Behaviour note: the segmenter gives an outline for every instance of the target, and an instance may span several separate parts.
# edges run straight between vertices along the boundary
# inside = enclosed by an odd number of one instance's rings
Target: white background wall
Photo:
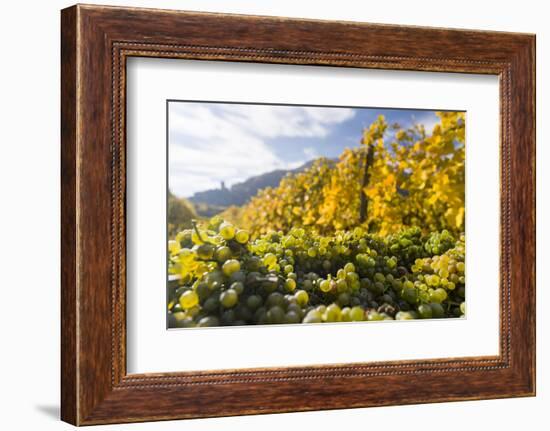
[[[0,17],[1,46],[0,81],[0,295],[0,425],[7,430],[28,429],[53,430],[70,428],[57,420],[59,405],[59,205],[59,10],[72,4],[66,0],[3,2]],[[355,429],[462,430],[484,429],[514,430],[526,428],[545,429],[548,413],[550,385],[548,329],[550,322],[545,312],[549,298],[544,291],[549,282],[549,272],[543,263],[550,257],[542,244],[550,242],[550,231],[543,221],[549,218],[550,150],[542,144],[549,139],[550,127],[544,120],[550,117],[549,85],[550,17],[544,2],[534,0],[487,2],[464,0],[459,2],[390,0],[368,3],[364,1],[232,0],[102,1],[107,4],[358,21],[526,32],[537,33],[538,247],[538,349],[538,397],[530,398],[273,415],[99,427],[95,429],[167,430],[172,429],[203,430],[314,429],[318,430]]]

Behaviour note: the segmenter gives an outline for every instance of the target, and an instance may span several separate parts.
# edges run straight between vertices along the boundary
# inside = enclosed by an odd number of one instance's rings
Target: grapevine
[[[180,231],[168,242],[170,282],[168,304],[169,328],[241,325],[342,322],[462,317],[465,312],[464,234],[453,235],[446,230],[424,234],[416,227],[385,235],[370,233],[362,226],[323,234],[306,226],[265,232],[253,239],[249,232],[217,216],[203,223],[193,221],[192,228]]]
[[[438,112],[439,121],[428,134],[422,125],[403,130],[394,124],[391,129],[382,115],[365,130],[359,146],[345,149],[337,160],[319,158],[305,171],[285,177],[277,187],[268,187],[262,190],[242,207],[230,207],[220,215],[226,219],[240,226],[246,226],[254,237],[275,230],[289,231],[295,226],[307,227],[326,234],[361,226],[367,230],[383,236],[396,233],[406,228],[419,227],[424,234],[446,230],[457,236],[464,230],[465,167],[465,117],[463,112]],[[365,185],[360,179],[364,177],[367,168],[368,180]]]

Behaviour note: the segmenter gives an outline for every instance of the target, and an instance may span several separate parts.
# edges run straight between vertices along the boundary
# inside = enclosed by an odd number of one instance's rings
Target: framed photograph
[[[528,396],[535,395],[535,35],[81,5],[62,10],[62,186],[62,420],[82,425]]]

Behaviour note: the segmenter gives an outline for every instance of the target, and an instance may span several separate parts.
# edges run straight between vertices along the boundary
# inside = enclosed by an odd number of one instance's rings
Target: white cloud
[[[308,159],[314,159],[318,157],[318,153],[315,148],[311,147],[305,147],[303,151],[305,155]]]
[[[343,108],[336,109],[328,108],[273,106],[263,105],[179,103],[171,103],[169,123],[170,129],[169,165],[170,169],[170,189],[178,195],[189,196],[198,191],[218,187],[223,180],[228,186],[252,176],[278,169],[288,169],[298,165],[304,161],[285,162],[275,154],[274,149],[267,144],[265,140],[283,137],[325,137],[334,126],[355,116],[355,110]],[[311,152],[305,156],[310,159]]]

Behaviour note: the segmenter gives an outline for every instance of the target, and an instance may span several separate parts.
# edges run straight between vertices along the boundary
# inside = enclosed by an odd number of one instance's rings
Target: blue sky
[[[291,169],[320,156],[335,158],[347,147],[352,148],[359,145],[362,131],[382,113],[390,124],[396,122],[405,128],[416,123],[424,124],[428,134],[437,120],[435,111],[399,109],[323,107],[190,102],[170,101],[169,106],[169,188],[178,196],[189,197],[196,192],[219,187],[222,180],[228,187],[247,178],[277,169]]]

